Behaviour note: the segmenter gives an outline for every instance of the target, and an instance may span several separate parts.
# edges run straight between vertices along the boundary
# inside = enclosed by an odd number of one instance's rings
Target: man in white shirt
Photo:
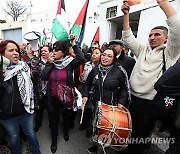
[[[133,34],[130,28],[129,21],[129,11],[130,7],[127,0],[125,0],[122,6],[122,12],[124,13],[123,24],[123,39],[124,43],[134,54],[137,57],[135,65],[130,78],[130,82],[132,97],[132,102],[130,107],[130,111],[132,116],[132,124],[133,124],[132,128],[133,132],[132,133],[132,137],[138,137],[139,139],[148,137],[152,128],[153,124],[149,123],[146,123],[145,118],[147,110],[149,105],[153,100],[157,92],[154,88],[154,84],[159,78],[162,74],[165,67],[167,69],[175,63],[180,55],[179,48],[180,50],[180,16],[171,5],[168,0],[156,0],[160,7],[164,12],[167,17],[167,23],[169,27],[169,35],[167,28],[162,26],[158,26],[152,29],[149,35],[149,44],[145,45],[140,44],[136,39]],[[145,145],[135,145],[133,149],[127,153],[129,154],[134,153],[142,154],[145,148]]]

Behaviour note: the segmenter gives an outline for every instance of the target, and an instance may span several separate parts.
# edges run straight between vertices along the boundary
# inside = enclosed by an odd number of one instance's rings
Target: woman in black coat
[[[96,102],[101,101],[106,104],[111,105],[117,105],[121,104],[126,107],[130,106],[129,105],[130,99],[130,95],[129,84],[127,74],[125,70],[120,66],[116,59],[117,53],[115,49],[111,48],[107,48],[101,55],[101,61],[99,65],[94,68],[93,69],[88,76],[88,77],[85,83],[83,91],[82,90],[83,101],[84,105],[88,100],[89,93],[92,89],[93,93],[91,97],[91,101],[94,106],[98,103]],[[89,147],[88,152],[97,152],[97,146],[94,146],[90,148]]]
[[[0,124],[6,129],[10,143],[12,152],[14,154],[22,154],[22,147],[20,141],[20,127],[26,136],[31,149],[30,149],[33,154],[41,154],[39,144],[34,129],[34,112],[35,106],[33,86],[30,74],[30,69],[28,65],[24,62],[19,60],[20,58],[20,50],[18,45],[15,41],[11,40],[5,40],[0,43],[0,54],[9,59],[9,64],[6,69],[3,70],[4,73],[1,72],[0,89]]]
[[[108,48],[108,49],[104,51],[101,55],[101,63],[91,71],[85,83],[84,88],[82,93],[83,99],[83,103],[86,103],[88,99],[89,93],[91,89],[92,86],[93,88],[93,96],[91,102],[95,105],[96,102],[100,100],[100,95],[101,95],[101,99],[103,103],[110,105],[116,105],[121,104],[126,107],[128,107],[129,103],[129,92],[130,94],[129,87],[129,83],[127,79],[126,71],[121,67],[117,61],[116,57],[116,53],[115,49]],[[102,90],[101,94],[100,93],[100,89],[102,89]],[[101,83],[101,88],[99,89],[100,85]]]
[[[48,62],[47,62],[45,67],[43,71],[42,70],[41,79],[44,81],[48,81],[47,90],[48,100],[49,106],[48,108],[50,113],[52,113],[51,132],[52,141],[51,148],[52,153],[55,153],[57,149],[57,145],[58,127],[60,110],[62,111],[63,125],[63,136],[65,141],[69,141],[69,129],[73,127],[74,123],[73,122],[74,112],[73,108],[67,108],[64,104],[63,106],[64,103],[59,101],[56,95],[57,95],[56,90],[57,82],[67,86],[74,87],[73,72],[74,69],[84,62],[84,55],[80,49],[76,44],[76,39],[74,39],[72,43],[72,47],[75,53],[75,58],[69,55],[69,47],[67,42],[65,41],[56,41],[53,45],[53,55],[54,61]]]

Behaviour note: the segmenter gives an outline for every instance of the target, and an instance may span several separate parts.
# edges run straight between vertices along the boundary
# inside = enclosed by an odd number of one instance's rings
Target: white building
[[[89,5],[87,15],[85,33],[83,43],[90,46],[91,43],[98,26],[100,27],[100,45],[104,42],[108,42],[113,39],[117,38],[121,39],[122,27],[122,20],[123,14],[121,10],[121,5],[122,7],[123,0],[89,0]],[[15,22],[11,22],[0,24],[0,39],[12,39],[18,42],[23,42],[25,41],[23,37],[25,33],[32,31],[36,31],[40,32],[43,37],[43,31],[44,27],[48,37],[48,41],[51,41],[52,37],[51,29],[54,17],[55,17],[57,6],[53,8],[49,6],[49,8],[44,11],[35,12],[27,16],[28,20],[22,20]],[[141,42],[146,43],[151,28],[158,25],[166,25],[165,20],[166,18],[164,14],[157,4],[156,0],[144,0],[144,2],[136,5],[131,6],[130,13],[130,25],[134,33]],[[86,0],[81,1],[81,5],[77,3],[72,4],[70,0],[69,0],[68,5],[73,5],[77,6],[76,15],[70,10],[68,14],[68,20],[67,24],[70,30],[72,25],[75,21],[80,11]],[[171,0],[172,5],[174,6],[177,11],[180,11],[180,0]],[[68,12],[68,7],[66,11]]]
[[[26,40],[24,38],[24,34],[28,33],[26,32],[36,31],[40,33],[43,38],[43,30],[45,27],[45,31],[49,40],[51,40],[52,36],[51,29],[53,23],[53,19],[55,18],[56,11],[54,10],[48,9],[50,10],[42,11],[30,14],[27,17],[23,18],[25,19],[21,18],[17,21],[13,21],[1,24],[0,25],[0,38],[3,39],[12,39],[19,43],[22,42],[26,42]],[[67,24],[71,24],[69,23],[67,22]],[[70,17],[69,19],[71,19]],[[70,25],[69,26],[70,28]]]
[[[159,7],[156,1],[157,0],[140,0],[145,2],[143,2],[139,4],[134,5],[130,7],[130,25],[133,32],[137,37],[137,39],[143,43],[147,43],[148,36],[151,29],[156,26],[160,25],[167,26],[165,21],[166,19],[165,15],[161,9]],[[122,23],[123,15],[121,8],[123,1],[117,0],[101,0],[101,2],[98,7],[100,16],[99,15],[100,35],[100,44],[104,43],[102,42],[107,42],[107,43],[111,40],[116,38],[121,39],[123,21]],[[174,7],[179,13],[180,11],[180,0],[170,0],[170,1]]]

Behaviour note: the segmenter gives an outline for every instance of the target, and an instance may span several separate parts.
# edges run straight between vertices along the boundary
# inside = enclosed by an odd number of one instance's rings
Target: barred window
[[[114,17],[117,15],[117,6],[115,6],[113,7],[107,8],[106,17],[106,19]]]

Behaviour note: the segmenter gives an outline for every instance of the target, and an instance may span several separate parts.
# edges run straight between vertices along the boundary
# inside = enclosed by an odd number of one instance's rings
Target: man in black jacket
[[[132,70],[136,62],[134,58],[132,58],[126,55],[123,49],[123,41],[118,39],[114,40],[113,40],[109,42],[109,46],[113,47],[117,52],[117,57],[120,63],[126,71],[129,79],[130,76],[132,71]]]
[[[166,152],[168,154],[175,154],[180,153],[180,115],[180,110],[179,112],[180,104],[180,81],[179,83],[180,75],[180,57],[179,60],[165,72],[157,82],[156,81],[155,88],[157,91],[165,96],[173,97],[173,98],[177,99],[176,104],[172,104],[177,108],[175,108],[176,114],[172,115],[170,121],[171,119],[171,124],[173,129],[171,129],[171,137],[174,137],[175,139],[175,143],[171,144],[171,142],[168,149]],[[167,123],[167,120],[166,121]]]

